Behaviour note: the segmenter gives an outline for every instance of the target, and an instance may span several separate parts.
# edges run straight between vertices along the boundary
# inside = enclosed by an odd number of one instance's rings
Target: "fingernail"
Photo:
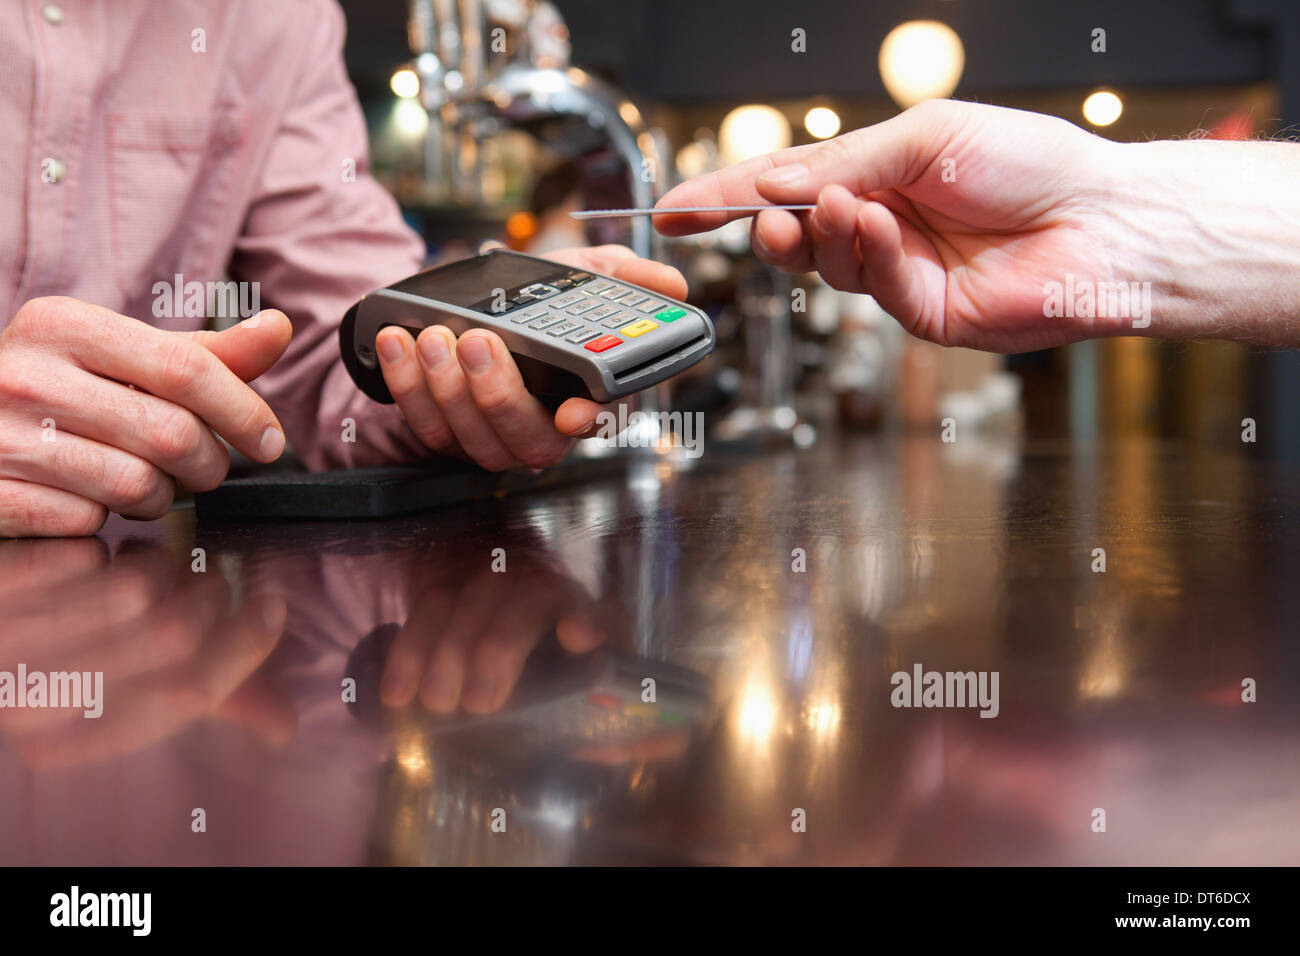
[[[396,363],[402,359],[404,352],[403,344],[399,336],[394,333],[380,338],[377,346],[382,360],[387,363]]]
[[[285,448],[285,437],[282,431],[276,426],[268,426],[264,431],[259,443],[259,456],[267,461],[272,461],[278,458]]]
[[[596,420],[593,418],[580,429],[570,433],[570,437],[580,439],[591,437],[596,432],[597,428]]]
[[[465,337],[459,341],[457,349],[463,366],[468,371],[477,373],[488,369],[492,364],[492,357],[490,345],[481,335]]]
[[[809,170],[804,165],[796,163],[771,170],[760,175],[757,180],[760,184],[781,187],[793,187],[807,180],[810,175]]]
[[[425,366],[430,369],[435,369],[443,365],[449,358],[449,352],[443,336],[435,332],[431,332],[420,337],[418,344],[419,354]]]

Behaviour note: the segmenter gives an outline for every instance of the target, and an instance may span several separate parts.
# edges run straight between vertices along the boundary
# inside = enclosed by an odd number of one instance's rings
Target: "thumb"
[[[202,331],[183,333],[210,351],[244,382],[251,381],[270,369],[285,351],[292,336],[292,325],[286,315],[278,310],[268,309],[221,332]]]
[[[910,109],[884,122],[843,134],[799,156],[797,161],[778,165],[756,177],[754,186],[764,198],[774,203],[815,203],[821,190],[828,185],[841,185],[862,198],[878,190],[894,188],[914,182],[943,150],[950,137],[946,133],[949,115],[944,101],[933,101]]]

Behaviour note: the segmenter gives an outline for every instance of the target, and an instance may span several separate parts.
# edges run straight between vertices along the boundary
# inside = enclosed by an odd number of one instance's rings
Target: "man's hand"
[[[1116,158],[1125,147],[1096,137],[1062,120],[1026,112],[953,101],[929,101],[877,125],[850,132],[825,143],[792,148],[687,181],[669,192],[658,206],[735,205],[817,203],[812,213],[765,210],[753,218],[752,245],[760,260],[795,273],[816,270],[835,289],[869,293],[911,333],[938,343],[1012,352],[1043,348],[1092,336],[1130,332],[1124,319],[1046,318],[1044,285],[1073,275],[1095,282],[1117,280],[1112,263],[1124,208],[1110,205]],[[668,236],[715,229],[727,220],[725,214],[657,215],[655,225]]]
[[[517,464],[539,469],[556,463],[566,455],[575,438],[586,436],[602,406],[582,398],[569,399],[552,415],[528,390],[503,340],[486,329],[469,330],[457,338],[446,326],[427,327],[414,342],[407,331],[393,326],[378,333],[376,346],[386,383],[415,435],[434,451],[468,457],[490,471],[498,471]],[[686,282],[677,270],[656,262],[641,259],[622,245],[560,251],[547,256],[565,264],[610,275],[678,299],[686,296]]]
[[[90,535],[97,531],[110,511],[145,520],[162,516],[172,504],[176,482],[191,490],[209,490],[222,482],[229,467],[229,454],[216,435],[256,461],[273,462],[285,448],[283,429],[267,404],[245,383],[267,370],[286,349],[292,329],[284,314],[270,310],[222,333],[162,331],[104,308],[66,297],[35,298],[23,305],[0,337],[0,537]]]

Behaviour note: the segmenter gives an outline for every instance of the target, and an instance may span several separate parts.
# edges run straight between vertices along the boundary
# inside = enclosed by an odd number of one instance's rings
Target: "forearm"
[[[1119,227],[1111,255],[1117,275],[1130,282],[1151,283],[1150,324],[1134,332],[1160,338],[1221,338],[1275,345],[1300,345],[1300,145],[1280,142],[1228,142],[1197,140],[1116,145],[1111,188],[1113,215]]]

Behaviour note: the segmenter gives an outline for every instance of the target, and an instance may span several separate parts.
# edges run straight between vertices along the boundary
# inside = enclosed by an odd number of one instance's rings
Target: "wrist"
[[[1132,333],[1164,338],[1226,338],[1280,345],[1300,343],[1300,145],[1281,143],[1195,140],[1113,145],[1110,214],[1115,226],[1110,251],[1113,267],[1123,281],[1150,284],[1150,323]]]

